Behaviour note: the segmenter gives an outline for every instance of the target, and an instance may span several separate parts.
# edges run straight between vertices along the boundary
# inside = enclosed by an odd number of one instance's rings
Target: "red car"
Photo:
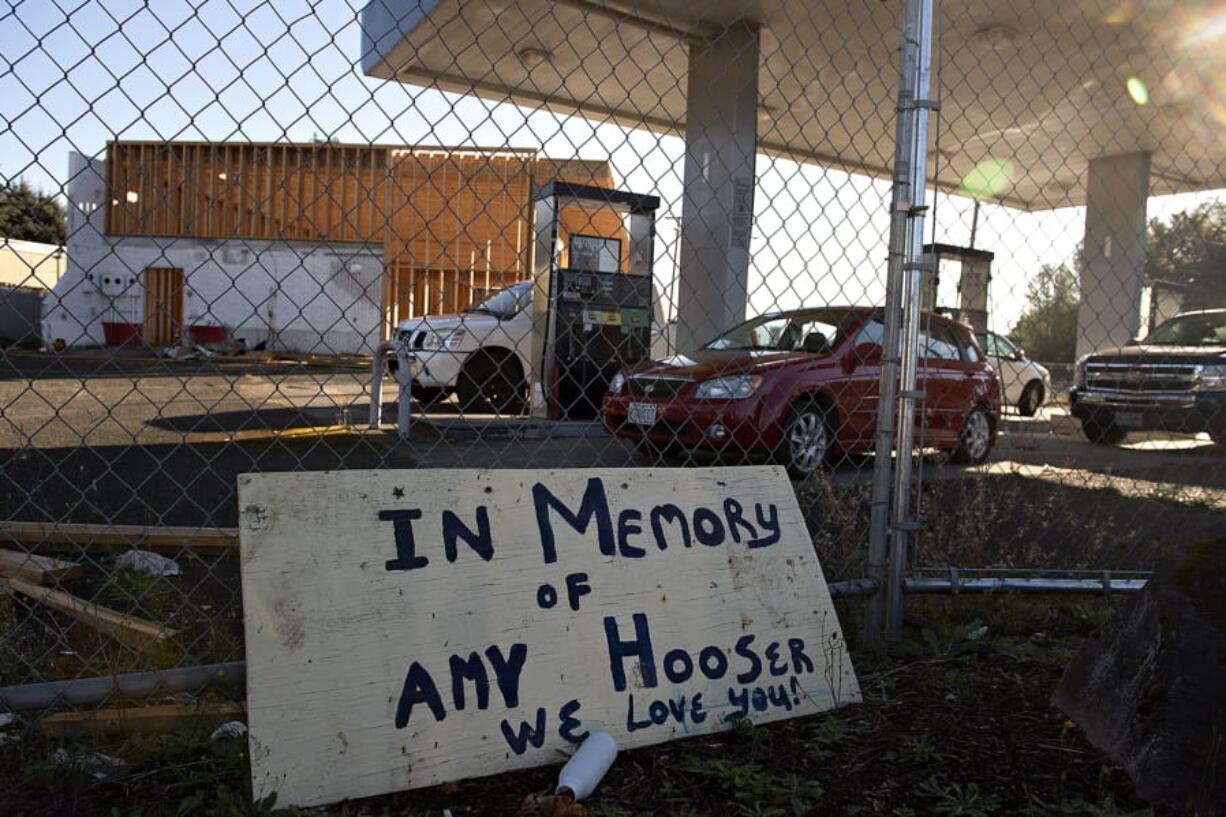
[[[768,452],[797,478],[815,473],[834,451],[850,452],[873,449],[878,399],[883,330],[880,310],[864,307],[827,307],[770,314],[738,325],[693,354],[638,366],[615,376],[603,401],[603,421],[610,433],[667,448]],[[918,386],[927,396],[917,411],[917,444],[948,450],[957,461],[974,464],[985,461],[995,440],[1001,395],[1000,384],[968,326],[937,315],[923,315]]]

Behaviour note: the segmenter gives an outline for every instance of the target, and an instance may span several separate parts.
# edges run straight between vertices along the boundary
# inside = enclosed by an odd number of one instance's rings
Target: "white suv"
[[[423,403],[432,403],[454,390],[465,411],[492,411],[504,414],[521,413],[526,405],[532,330],[532,282],[523,282],[499,291],[481,303],[457,315],[428,316],[404,321],[397,328],[397,338],[419,361],[412,394]]]

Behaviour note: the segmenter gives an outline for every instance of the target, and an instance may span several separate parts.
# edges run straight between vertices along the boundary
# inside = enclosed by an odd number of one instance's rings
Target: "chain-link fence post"
[[[901,622],[901,570],[900,546],[905,555],[905,534],[901,536],[910,514],[910,454],[913,438],[914,397],[918,336],[920,275],[915,263],[922,243],[928,122],[931,49],[932,0],[909,0],[904,4],[892,195],[891,200],[885,324],[872,489],[868,573],[880,589],[866,607],[865,632],[868,643],[879,643],[888,599],[891,624],[896,610]],[[897,474],[891,468],[896,436],[899,455]],[[904,313],[907,317],[905,337],[902,331]],[[890,641],[898,638],[891,625]]]

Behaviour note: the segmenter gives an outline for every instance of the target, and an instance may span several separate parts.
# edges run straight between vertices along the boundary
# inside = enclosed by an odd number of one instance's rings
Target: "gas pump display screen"
[[[620,270],[621,244],[620,239],[575,234],[570,237],[569,262],[570,269],[598,272],[615,273]]]

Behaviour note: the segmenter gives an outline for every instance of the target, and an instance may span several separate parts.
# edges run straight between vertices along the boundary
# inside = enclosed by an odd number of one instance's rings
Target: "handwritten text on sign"
[[[310,805],[559,761],[565,749],[599,728],[612,733],[623,748],[724,729],[741,717],[760,722],[816,712],[860,698],[828,593],[789,482],[778,468],[718,468],[701,470],[397,471],[246,475],[239,482],[253,780],[257,794],[277,791],[280,804]]]

